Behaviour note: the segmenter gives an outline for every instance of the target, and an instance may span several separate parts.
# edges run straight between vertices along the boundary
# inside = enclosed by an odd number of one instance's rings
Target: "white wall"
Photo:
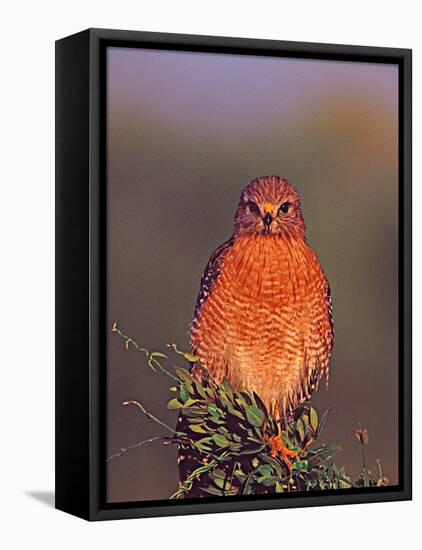
[[[420,539],[420,475],[417,467],[414,503],[397,503],[130,521],[90,524],[53,510],[28,493],[48,493],[53,490],[54,322],[54,40],[88,27],[97,27],[400,47],[414,48],[414,171],[415,311],[422,306],[421,286],[416,283],[421,264],[422,217],[418,212],[422,192],[418,183],[421,178],[420,148],[422,83],[421,72],[422,39],[416,1],[303,1],[299,2],[267,1],[127,1],[91,0],[66,2],[37,0],[9,3],[2,6],[0,102],[1,151],[0,174],[0,244],[1,248],[0,289],[1,380],[0,385],[0,508],[0,543],[5,548],[18,548],[26,544],[36,548],[103,548],[189,546],[197,545],[201,548],[296,548],[306,546],[313,549],[347,548],[402,547]],[[420,435],[421,409],[417,399],[414,413],[416,466],[422,447]],[[414,358],[414,387],[421,383],[417,352]],[[414,339],[416,352],[422,335],[416,314]]]

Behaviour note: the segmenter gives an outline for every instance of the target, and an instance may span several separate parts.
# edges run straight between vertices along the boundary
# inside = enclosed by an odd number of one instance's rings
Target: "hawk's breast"
[[[213,284],[192,325],[191,336],[192,348],[218,382],[226,376],[234,386],[256,391],[273,412],[278,406],[285,410],[304,400],[309,392],[313,376],[317,382],[327,366],[332,340],[328,294],[328,285],[314,253],[302,240],[298,242],[277,237],[260,235],[255,237],[245,237],[234,240],[221,263],[219,274]]]

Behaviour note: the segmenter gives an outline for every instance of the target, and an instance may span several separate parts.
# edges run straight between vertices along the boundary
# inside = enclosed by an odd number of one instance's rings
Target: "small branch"
[[[157,359],[157,357],[162,357],[168,360],[168,356],[160,352],[150,352],[145,348],[140,347],[135,340],[130,337],[126,335],[117,327],[117,323],[115,321],[112,326],[112,331],[118,334],[121,338],[125,340],[125,346],[126,350],[129,350],[129,345],[132,344],[136,350],[142,353],[146,356],[148,366],[155,372],[157,367],[162,372],[176,381],[179,382],[178,378],[162,366],[160,362]]]
[[[175,435],[178,435],[178,432],[176,431],[161,420],[156,417],[144,408],[142,404],[137,401],[130,400],[132,401],[129,401],[123,402],[123,405],[134,405],[138,407],[149,419],[151,419]]]
[[[178,348],[176,343],[170,343],[172,344],[167,344],[167,347],[172,348],[178,355],[185,356],[185,352],[184,352]]]
[[[200,475],[214,468],[218,464],[217,460],[213,459],[208,463],[201,466],[192,472],[180,486],[177,491],[170,496],[169,499],[177,499],[185,493],[191,489],[193,481],[199,478]]]
[[[379,474],[379,475],[380,480],[383,476],[383,474],[380,460],[378,457],[376,460],[377,462]]]
[[[132,340],[132,338],[126,335],[117,327],[117,323],[115,322],[114,321],[112,328],[112,332],[115,332],[121,337],[125,340],[125,346],[128,351],[129,347],[129,344],[132,343],[137,350],[144,353],[148,355],[150,353],[145,348],[141,348],[136,342]]]
[[[125,453],[130,450],[132,450],[140,447],[147,443],[153,442],[164,439],[166,439],[160,436],[156,436],[149,439],[144,440],[137,443],[124,448],[121,448],[120,451],[112,455],[106,459],[106,462],[109,462],[115,458],[122,456]]]

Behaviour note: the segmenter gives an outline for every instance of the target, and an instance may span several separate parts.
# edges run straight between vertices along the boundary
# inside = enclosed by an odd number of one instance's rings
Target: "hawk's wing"
[[[333,315],[332,300],[331,289],[327,279],[326,278],[327,289],[326,293],[328,305],[328,310],[329,322],[331,331],[330,335],[331,339],[330,346],[330,352],[333,346],[334,334],[334,326]]]
[[[200,288],[196,303],[194,317],[196,319],[203,304],[210,294],[212,288],[219,276],[224,258],[232,246],[233,244],[233,237],[232,237],[215,250],[208,262],[205,269],[202,274]]]
[[[233,244],[233,236],[214,251],[209,260],[202,274],[201,278],[200,289],[197,298],[195,307],[194,318],[190,327],[191,344],[192,344],[191,350],[193,354],[196,354],[195,346],[192,341],[192,334],[195,330],[195,323],[197,322],[202,306],[212,291],[213,286],[219,277],[224,259],[231,248]],[[180,483],[183,483],[195,469],[204,465],[203,456],[200,452],[186,445],[180,444],[178,450],[178,466]],[[184,432],[188,431],[188,420],[179,413],[177,430]],[[189,497],[201,497],[205,494],[196,486],[199,485],[194,483],[189,491]],[[195,369],[195,364],[192,364],[192,373]]]
[[[325,373],[327,386],[328,386],[330,365],[329,358],[333,347],[334,339],[334,328],[332,307],[331,290],[327,279],[324,273],[325,293],[325,304],[323,311],[320,315],[320,321],[316,324],[314,333],[312,346],[316,354],[310,362],[305,358],[305,364],[308,370],[305,377],[306,382],[305,397],[307,398],[317,388],[321,379]],[[314,314],[318,317],[318,313],[314,310]]]

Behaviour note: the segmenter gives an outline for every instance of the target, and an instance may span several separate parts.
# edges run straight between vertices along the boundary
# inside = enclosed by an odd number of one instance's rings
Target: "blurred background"
[[[201,274],[213,250],[231,235],[234,214],[242,187],[256,176],[275,174],[291,179],[301,196],[309,243],[316,252],[331,285],[334,312],[335,340],[329,389],[322,384],[312,401],[319,410],[332,409],[322,440],[342,445],[336,461],[355,479],[361,470],[359,446],[354,434],[359,420],[369,430],[368,465],[374,471],[379,457],[385,474],[393,484],[398,482],[398,147],[398,70],[394,65],[161,51],[109,47],[107,60],[108,324],[117,321],[119,328],[150,350],[166,351],[166,343],[177,342],[181,348],[188,349],[187,329],[192,317]],[[124,341],[109,331],[107,347],[107,455],[146,438],[167,433],[133,407],[122,407],[123,400],[138,399],[150,411],[173,426],[177,415],[165,408],[170,380],[149,370],[141,353],[125,350]],[[107,485],[109,502],[166,499],[177,487],[176,449],[153,442],[108,462]]]

